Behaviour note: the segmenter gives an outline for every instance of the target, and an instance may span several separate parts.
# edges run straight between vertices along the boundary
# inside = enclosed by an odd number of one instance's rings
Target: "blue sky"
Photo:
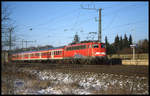
[[[73,41],[73,37],[76,33],[77,32],[80,38],[80,41],[85,40],[87,39],[89,31],[90,32],[98,32],[98,22],[94,21],[96,17],[98,20],[98,12],[94,10],[90,10],[82,9],[81,6],[88,7],[102,8],[102,41],[103,43],[106,35],[110,44],[111,43],[113,42],[116,35],[118,34],[118,35],[123,37],[125,33],[129,36],[131,34],[135,42],[139,41],[137,40],[145,39],[145,38],[149,39],[148,34],[149,36],[148,29],[148,2],[97,2],[99,1],[91,2],[80,2],[53,2],[16,2],[12,1],[14,2],[3,2],[2,5],[10,5],[12,9],[12,12],[11,17],[15,22],[17,26],[16,30],[16,34],[19,36],[20,40],[24,39],[25,40],[35,40],[38,42],[34,43],[29,43],[31,44],[27,46],[49,45],[58,46],[66,45],[72,41]],[[94,39],[97,40],[98,35],[96,34]],[[29,30],[31,28],[34,30]]]

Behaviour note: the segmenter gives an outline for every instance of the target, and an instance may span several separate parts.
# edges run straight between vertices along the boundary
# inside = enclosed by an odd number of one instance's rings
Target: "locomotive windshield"
[[[94,48],[98,48],[98,44],[94,44],[93,47]]]
[[[105,48],[105,44],[101,44],[101,48]]]

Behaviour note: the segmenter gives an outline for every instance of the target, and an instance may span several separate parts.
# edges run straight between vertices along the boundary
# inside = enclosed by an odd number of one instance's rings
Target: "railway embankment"
[[[122,60],[122,65],[144,65],[148,66],[149,64],[149,60]]]
[[[149,54],[144,53],[142,54],[135,54],[135,55],[134,59],[135,58],[133,61],[133,54],[116,54],[108,55],[108,58],[110,59],[114,58],[112,59],[117,58],[121,59],[121,61],[122,63],[120,64],[125,65],[144,65],[148,66],[149,64]]]

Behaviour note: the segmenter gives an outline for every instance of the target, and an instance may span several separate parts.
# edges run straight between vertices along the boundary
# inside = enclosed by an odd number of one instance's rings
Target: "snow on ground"
[[[118,75],[101,73],[83,72],[76,73],[70,72],[66,73],[56,72],[49,70],[42,71],[32,70],[28,70],[30,73],[35,75],[39,77],[40,80],[49,80],[55,85],[51,86],[48,86],[47,88],[37,91],[38,94],[96,94],[93,92],[97,91],[100,95],[100,93],[108,93],[107,91],[119,90],[123,90],[127,92],[131,92],[134,94],[148,94],[148,78],[144,77],[136,77],[132,76],[128,77],[129,76]],[[73,86],[78,86],[76,87],[72,87],[73,84],[76,84]],[[118,91],[113,91],[116,92]]]

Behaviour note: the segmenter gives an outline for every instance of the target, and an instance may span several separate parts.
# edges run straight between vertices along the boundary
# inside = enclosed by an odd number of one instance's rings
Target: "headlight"
[[[105,55],[107,53],[103,52],[97,52],[94,54],[101,54]]]

